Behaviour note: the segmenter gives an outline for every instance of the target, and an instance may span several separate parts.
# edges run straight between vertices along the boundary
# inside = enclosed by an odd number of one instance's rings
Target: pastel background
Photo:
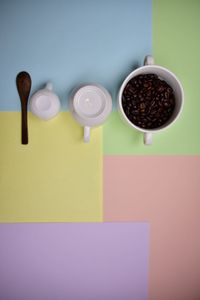
[[[1,31],[0,39],[1,65],[1,80],[0,84],[1,96],[0,109],[4,111],[19,111],[20,105],[14,82],[17,73],[23,69],[30,71],[33,81],[33,92],[51,79],[62,102],[62,109],[66,110],[69,93],[75,86],[85,82],[96,82],[106,86],[115,98],[119,84],[125,74],[142,62],[144,55],[151,51],[151,33],[152,29],[151,22],[151,0],[133,1],[126,1],[125,5],[119,0],[112,1],[71,0],[50,0],[34,1],[30,0],[8,1],[4,0],[0,3]]]
[[[96,261],[103,249],[102,260],[105,264],[109,255],[122,253],[118,266],[125,267],[125,253],[129,253],[130,273],[125,271],[124,284],[132,283],[139,285],[140,297],[136,296],[136,289],[131,290],[127,297],[144,300],[200,300],[200,221],[199,217],[200,205],[199,180],[200,176],[199,101],[200,4],[199,0],[176,0],[172,1],[158,0],[124,0],[95,1],[89,0],[58,0],[27,1],[1,0],[0,5],[0,137],[1,141],[0,160],[0,223],[0,257],[3,267],[0,272],[1,281],[0,300],[5,293],[13,300],[9,293],[11,284],[16,291],[16,297],[21,298],[22,281],[27,277],[27,287],[24,291],[26,297],[48,299],[49,292],[46,287],[50,280],[52,284],[52,295],[62,298],[66,293],[63,277],[69,278],[73,271],[73,262],[67,270],[69,258],[77,259],[67,246],[82,233],[85,239],[79,242],[79,262],[85,264],[80,270],[82,275],[93,269],[90,258]],[[116,109],[117,93],[121,83],[132,70],[141,65],[146,54],[153,54],[156,63],[168,68],[176,74],[182,82],[185,94],[184,110],[178,122],[169,129],[154,136],[154,144],[150,147],[144,147],[141,134],[127,127],[121,120]],[[97,82],[106,87],[113,95],[113,111],[104,126],[92,130],[91,144],[82,143],[82,129],[72,118],[68,110],[68,101],[71,89],[82,82]],[[20,143],[20,104],[15,84],[16,75],[21,69],[30,72],[33,82],[32,93],[51,80],[61,100],[62,110],[58,117],[48,122],[41,121],[29,113],[29,145],[23,147]],[[101,295],[98,283],[105,271],[99,266],[94,273],[96,300]],[[112,222],[112,231],[100,229],[104,222]],[[117,300],[117,289],[109,282],[109,289]],[[37,274],[42,280],[29,284],[33,274]],[[86,227],[92,231],[94,240],[84,232]],[[116,275],[112,268],[108,271],[111,279]],[[38,262],[34,271],[30,259]],[[108,237],[111,252],[106,252]],[[89,299],[91,294],[88,290],[81,299],[85,296]],[[78,299],[76,294],[68,300]],[[23,267],[19,267],[18,260],[22,261]],[[82,222],[90,222],[85,228]]]
[[[151,225],[150,238],[150,274],[149,278],[150,294],[150,299],[181,299],[179,300],[199,299],[200,291],[199,281],[200,275],[200,242],[199,233],[200,223],[199,219],[200,197],[199,181],[200,175],[200,156],[168,156],[164,157],[160,156],[106,156],[104,159],[104,217],[106,221],[128,221],[133,220],[138,221],[149,221]]]
[[[114,299],[118,300],[147,299],[147,274],[148,252],[148,224],[142,223],[72,223],[32,224],[0,224],[0,239],[2,243],[0,257],[0,275],[1,279],[0,283],[1,299],[31,300],[56,299],[62,300],[66,299],[83,300],[103,299],[107,300]]]
[[[101,128],[95,129],[92,134],[92,139],[90,144],[86,144],[82,142],[82,131],[80,126],[74,121],[69,112],[62,112],[58,118],[47,122],[38,121],[33,115],[29,114],[29,144],[27,147],[20,144],[20,113],[16,112],[1,112],[0,115],[2,147],[1,145],[0,168],[1,172],[0,179],[0,222],[65,222],[102,221],[102,212],[103,208],[102,199],[102,132]]]

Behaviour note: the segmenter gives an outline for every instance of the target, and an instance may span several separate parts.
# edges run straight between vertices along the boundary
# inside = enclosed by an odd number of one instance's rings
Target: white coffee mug
[[[154,64],[154,60],[152,56],[149,55],[145,57],[144,66],[138,68],[129,74],[121,85],[118,96],[118,106],[120,114],[125,122],[131,126],[132,128],[136,129],[144,134],[144,145],[152,145],[152,135],[157,132],[161,131],[171,126],[177,120],[181,113],[183,106],[184,99],[184,95],[183,88],[178,78],[172,72],[165,68]],[[138,126],[132,123],[127,117],[123,109],[122,102],[122,97],[124,89],[129,81],[134,77],[143,74],[155,74],[159,77],[165,81],[170,85],[174,92],[175,98],[175,107],[172,115],[168,121],[160,127],[153,129],[145,129]]]
[[[69,108],[72,114],[76,121],[84,127],[84,142],[90,142],[90,129],[94,127],[98,126],[104,123],[104,122],[112,111],[112,99],[110,94],[105,88],[100,85],[96,84],[85,84],[87,85],[82,85],[75,89],[73,91],[71,95],[69,104]]]

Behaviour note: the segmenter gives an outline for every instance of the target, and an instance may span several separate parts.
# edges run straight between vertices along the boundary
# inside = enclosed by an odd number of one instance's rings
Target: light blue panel
[[[145,55],[151,53],[152,35],[152,21],[151,0],[34,0],[0,0],[0,70],[1,74],[0,87],[0,110],[7,111],[20,111],[20,104],[15,84],[15,78],[17,73],[22,70],[30,72],[33,81],[32,92],[43,86],[46,81],[51,79],[62,102],[62,109],[67,110],[67,102],[71,89],[80,83],[95,82],[102,84],[109,90],[115,100],[120,83],[124,77],[136,66],[141,64]]]

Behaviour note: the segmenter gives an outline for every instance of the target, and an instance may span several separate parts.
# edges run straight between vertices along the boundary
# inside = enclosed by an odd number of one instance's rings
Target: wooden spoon
[[[28,100],[31,88],[31,78],[29,74],[27,72],[23,71],[18,74],[16,78],[16,82],[17,88],[21,103],[22,119],[21,118],[22,129],[22,144],[28,144],[28,131],[27,116],[27,112]]]

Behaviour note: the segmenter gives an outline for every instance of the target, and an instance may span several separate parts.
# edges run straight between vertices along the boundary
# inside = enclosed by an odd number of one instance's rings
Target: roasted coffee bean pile
[[[157,75],[153,74],[142,74],[144,75],[139,75],[131,79],[125,87],[122,96],[122,103],[123,109],[126,115],[131,122],[137,126],[146,129],[151,129],[158,128],[167,122],[171,116],[175,107],[175,99],[173,90],[164,80],[160,79]]]

